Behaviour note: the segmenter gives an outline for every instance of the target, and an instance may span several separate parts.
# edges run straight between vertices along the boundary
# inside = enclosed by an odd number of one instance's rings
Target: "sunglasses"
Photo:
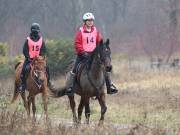
[[[88,19],[85,21],[95,21],[92,19]]]

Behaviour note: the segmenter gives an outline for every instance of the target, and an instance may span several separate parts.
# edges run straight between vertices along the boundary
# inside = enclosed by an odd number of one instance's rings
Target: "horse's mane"
[[[99,52],[100,52],[100,48],[101,49],[103,44],[103,40],[102,39],[98,45],[97,45],[95,49],[92,53],[92,57],[94,60],[95,55],[96,57]]]

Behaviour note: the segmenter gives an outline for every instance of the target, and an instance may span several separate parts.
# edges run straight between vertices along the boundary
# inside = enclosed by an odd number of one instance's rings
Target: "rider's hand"
[[[30,61],[34,60],[32,58],[28,58],[29,62]]]
[[[84,52],[82,55],[83,58],[85,59],[89,59],[90,58],[90,54],[88,52]]]

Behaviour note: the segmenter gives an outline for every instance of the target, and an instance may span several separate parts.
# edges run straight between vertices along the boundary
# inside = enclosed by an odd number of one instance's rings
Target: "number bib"
[[[89,52],[93,52],[96,47],[96,43],[97,31],[95,27],[94,28],[93,32],[89,33],[85,33],[83,29],[83,27],[81,27],[80,30],[82,34],[82,42],[84,51]]]
[[[40,39],[36,42],[31,39],[29,38],[31,37],[27,37],[29,50],[29,54],[30,58],[35,58],[33,57],[39,56],[41,47],[42,45],[42,37],[40,37]]]

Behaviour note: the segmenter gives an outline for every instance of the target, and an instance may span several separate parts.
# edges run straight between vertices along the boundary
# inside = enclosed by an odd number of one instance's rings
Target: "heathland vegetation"
[[[37,105],[38,119],[36,124],[27,119],[26,113],[21,100],[17,101],[15,104],[11,105],[9,103],[13,93],[13,78],[5,79],[1,79],[0,86],[1,101],[0,108],[0,130],[2,134],[30,134],[34,135],[45,134],[50,134],[54,135],[63,134],[61,135],[82,134],[96,135],[102,134],[133,135],[143,135],[148,134],[157,135],[170,135],[168,134],[178,135],[180,131],[179,127],[180,123],[179,115],[180,113],[179,106],[180,108],[180,93],[179,91],[180,87],[179,83],[180,79],[180,70],[177,68],[168,67],[164,68],[151,68],[150,63],[144,59],[140,59],[135,61],[130,61],[125,57],[114,55],[112,59],[113,65],[113,80],[120,90],[118,94],[113,96],[107,95],[107,104],[108,108],[107,113],[105,116],[105,122],[104,126],[98,127],[97,124],[100,114],[100,108],[97,101],[91,100],[91,116],[90,125],[82,124],[78,126],[78,127],[72,124],[72,115],[67,97],[56,99],[49,97],[48,110],[50,119],[47,123],[43,118],[43,114],[41,97],[37,97]],[[64,85],[65,80],[65,76],[58,76],[54,82],[57,87]],[[78,95],[75,100],[79,100]]]

